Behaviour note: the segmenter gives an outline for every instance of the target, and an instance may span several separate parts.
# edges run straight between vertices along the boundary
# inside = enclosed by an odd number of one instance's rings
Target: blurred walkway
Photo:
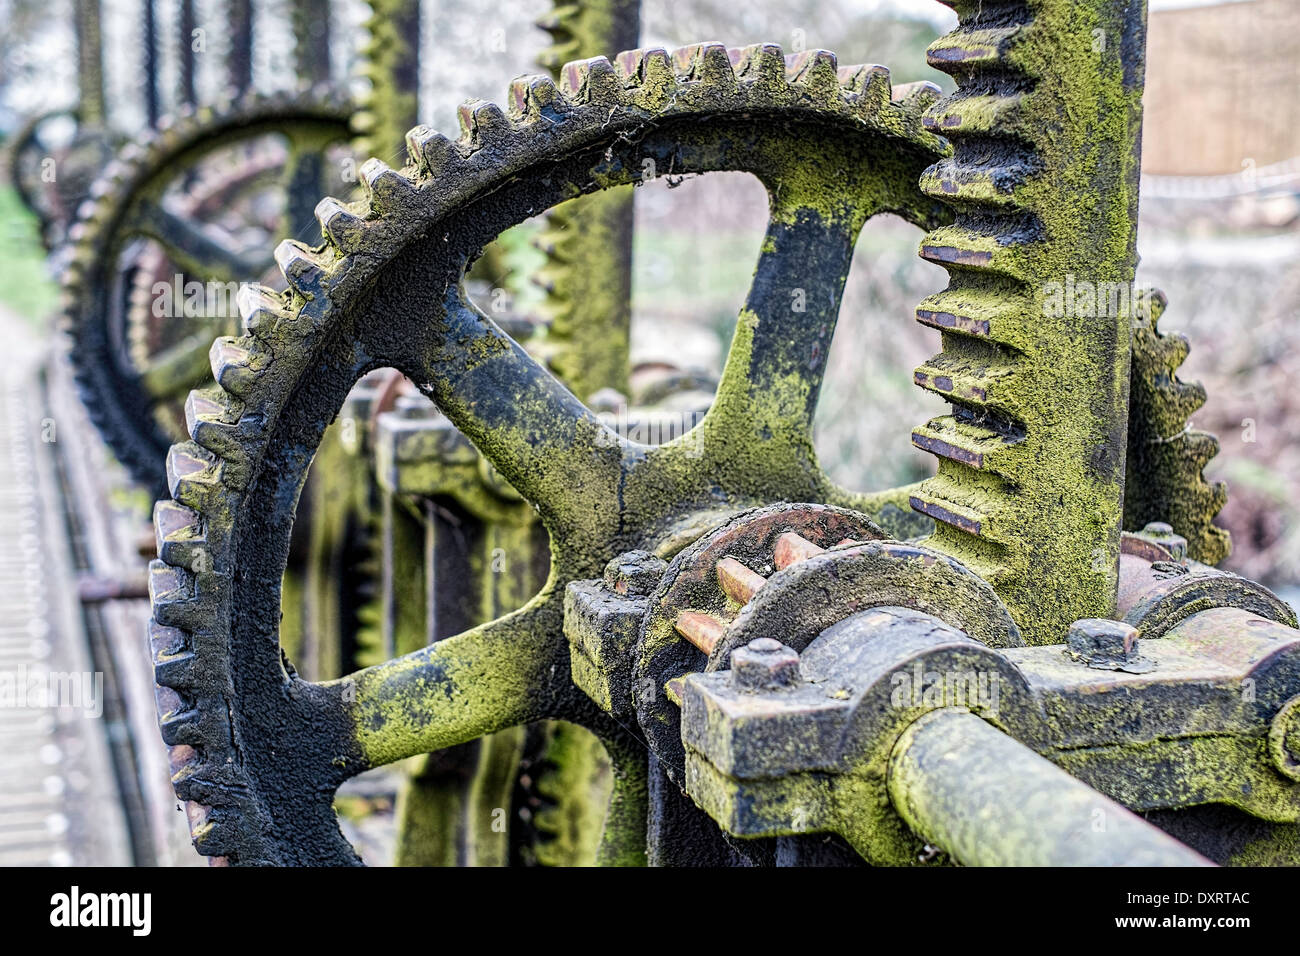
[[[0,865],[124,865],[130,862],[126,830],[109,755],[106,724],[103,719],[104,685],[91,663],[77,597],[52,450],[60,423],[43,414],[39,370],[46,348],[22,319],[0,308],[0,339],[6,349],[0,371]]]

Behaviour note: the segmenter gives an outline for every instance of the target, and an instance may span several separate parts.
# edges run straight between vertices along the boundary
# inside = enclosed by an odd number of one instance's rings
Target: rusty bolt
[[[1270,755],[1277,770],[1291,780],[1300,781],[1300,696],[1295,696],[1285,703],[1273,719],[1269,733],[1268,744]]]
[[[637,550],[618,555],[606,565],[604,572],[605,585],[620,595],[635,596],[648,595],[657,587],[667,566],[666,562],[649,552]]]
[[[1154,665],[1139,656],[1139,642],[1136,628],[1124,622],[1105,619],[1080,619],[1071,625],[1066,639],[1070,655],[1091,667],[1136,672],[1151,670]]]
[[[800,682],[799,656],[794,650],[771,638],[759,638],[732,652],[731,665],[733,686],[739,689],[754,691],[790,687]]]
[[[1177,534],[1170,525],[1164,522],[1151,522],[1144,527],[1141,533],[1142,537],[1164,548],[1175,562],[1181,562],[1187,559],[1187,540],[1182,536]]]

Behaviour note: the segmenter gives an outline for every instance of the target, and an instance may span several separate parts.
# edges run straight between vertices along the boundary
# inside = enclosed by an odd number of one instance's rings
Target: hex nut
[[[1067,636],[1067,656],[1090,667],[1132,673],[1146,673],[1155,669],[1154,662],[1139,655],[1138,630],[1125,622],[1106,619],[1081,619],[1071,624]]]
[[[606,586],[618,594],[629,596],[649,595],[658,585],[667,567],[667,563],[662,559],[648,552],[637,550],[618,555],[607,564],[604,570],[604,581]]]
[[[1105,619],[1081,619],[1071,624],[1066,641],[1071,652],[1087,661],[1102,660],[1124,661],[1137,654],[1139,645],[1136,628],[1124,622]]]
[[[1173,527],[1164,522],[1151,522],[1146,525],[1140,534],[1141,537],[1165,549],[1169,554],[1174,562],[1182,562],[1186,560],[1188,546],[1186,538],[1174,532]]]
[[[799,655],[792,649],[771,638],[759,638],[733,652],[730,660],[733,687],[750,691],[771,690],[796,686],[802,679],[799,664]]]

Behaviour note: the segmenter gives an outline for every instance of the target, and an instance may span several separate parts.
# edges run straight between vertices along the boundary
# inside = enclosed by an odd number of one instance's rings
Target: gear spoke
[[[198,222],[170,211],[162,203],[147,200],[140,202],[132,232],[154,239],[163,246],[171,260],[185,273],[193,277],[201,276],[228,281],[238,281],[255,277],[267,265],[264,253],[239,251],[239,243],[218,226]]]
[[[829,221],[807,207],[794,206],[770,221],[746,303],[739,315],[715,405],[705,431],[706,442],[711,432],[725,431],[732,442],[737,426],[749,432],[748,440],[782,442],[805,455],[811,448],[812,423],[856,236],[862,222],[856,217]]]
[[[429,323],[430,333],[423,346],[416,384],[479,449],[516,490],[546,514],[561,520],[576,518],[575,512],[595,496],[608,501],[616,488],[622,441],[542,366],[471,304],[460,287],[452,286],[446,295],[442,323]]]
[[[549,717],[572,717],[564,703],[574,689],[555,680],[555,674],[568,674],[568,646],[561,631],[562,611],[558,595],[546,592],[520,611],[340,680],[344,699],[355,699],[351,709],[357,740],[366,763],[362,770],[462,743],[505,728]]]

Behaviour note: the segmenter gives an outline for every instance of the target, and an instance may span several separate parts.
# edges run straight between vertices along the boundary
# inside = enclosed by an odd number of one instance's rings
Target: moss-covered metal
[[[1228,532],[1212,523],[1228,497],[1225,482],[1207,483],[1202,470],[1219,451],[1218,441],[1212,434],[1190,428],[1190,416],[1204,404],[1207,395],[1199,383],[1181,381],[1176,373],[1191,348],[1185,336],[1159,331],[1158,324],[1167,304],[1166,296],[1157,290],[1145,290],[1136,300],[1133,318],[1130,402],[1124,507],[1124,528],[1136,532],[1152,522],[1164,522],[1185,539],[1189,556],[1202,563],[1216,566],[1231,551]]]
[[[735,52],[706,44],[674,54],[646,51],[576,64],[562,72],[563,90],[544,77],[520,79],[511,89],[510,114],[490,104],[467,109],[459,145],[419,127],[408,138],[415,165],[401,173],[373,161],[361,170],[369,199],[355,208],[327,199],[317,210],[329,245],[320,250],[284,243],[276,256],[293,291],[286,299],[265,291],[245,302],[246,336],[215,347],[212,428],[169,454],[172,498],[196,516],[189,532],[174,528],[153,571],[154,616],[194,666],[162,674],[189,704],[163,714],[164,739],[186,752],[177,790],[193,804],[198,848],[240,862],[348,862],[356,859],[339,834],[328,797],[339,781],[368,767],[436,750],[530,720],[559,718],[591,728],[611,743],[618,803],[645,793],[645,771],[617,764],[635,743],[571,684],[561,620],[564,584],[597,573],[613,555],[690,523],[689,512],[783,500],[847,499],[817,468],[810,433],[812,412],[854,238],[869,216],[888,211],[930,227],[943,217],[942,206],[916,193],[916,177],[945,152],[942,140],[920,129],[920,113],[934,98],[933,87],[900,88],[894,101],[881,68],[839,67],[832,55],[817,50],[786,60],[771,44]],[[404,370],[538,512],[553,544],[547,584],[523,609],[340,681],[313,685],[283,671],[276,646],[278,587],[298,490],[323,429],[362,373],[384,365]],[[692,435],[654,448],[631,443],[607,427],[462,298],[460,278],[479,249],[506,227],[585,191],[631,184],[647,173],[750,170],[774,196],[772,220],[716,403]],[[637,857],[626,826],[602,859]],[[185,559],[195,548],[211,556],[210,570],[194,573]],[[805,289],[806,311],[791,312],[790,288]],[[287,737],[296,745],[269,754],[269,742]]]
[[[531,278],[546,292],[542,312],[548,321],[547,338],[550,368],[583,401],[602,388],[611,388],[627,396],[632,282],[633,199],[631,188],[609,190],[566,203],[548,213],[546,226],[535,242],[547,254],[548,264]],[[640,24],[640,0],[560,0],[555,9],[538,24],[551,35],[553,43],[539,54],[538,63],[557,79],[564,63],[637,47]]]
[[[1140,649],[1148,665],[1139,672],[1098,670],[1057,646],[987,649],[933,616],[898,607],[851,613],[851,605],[836,601],[848,615],[801,649],[798,680],[756,691],[738,684],[734,671],[690,675],[678,683],[688,793],[729,832],[752,837],[838,831],[872,863],[920,863],[926,838],[968,864],[1119,861],[1143,846],[1154,862],[1177,863],[1177,848],[1136,824],[1128,810],[1159,815],[1176,808],[1223,804],[1280,827],[1254,826],[1257,850],[1279,862],[1294,858],[1293,826],[1300,817],[1300,786],[1278,759],[1276,740],[1290,730],[1292,693],[1300,676],[1300,640],[1292,622],[1272,622],[1242,609],[1222,605],[1191,615]],[[1228,830],[1219,841],[1212,820],[1183,819],[1174,832],[1220,862],[1241,862]],[[915,751],[924,720],[954,707],[969,714]],[[1067,777],[1030,756],[1024,746],[1068,773]],[[971,723],[969,713],[977,714],[993,727]]]
[[[1109,289],[1130,290],[1134,271],[1145,31],[1145,0],[1029,0],[991,5],[972,0],[949,0],[959,16],[959,29],[931,45],[927,59],[957,80],[958,90],[927,113],[927,126],[953,140],[955,156],[925,172],[921,188],[956,207],[956,220],[923,239],[920,254],[949,270],[949,287],[921,302],[916,317],[942,333],[943,352],[915,371],[915,383],[952,401],[953,413],[915,429],[913,443],[939,457],[939,472],[912,497],[912,505],[938,522],[931,543],[993,582],[1031,643],[1060,642],[1070,621],[1114,613],[1125,462],[1130,331],[1126,310],[1109,308]],[[1092,297],[1059,307],[1052,294],[1061,289],[1092,289]]]

